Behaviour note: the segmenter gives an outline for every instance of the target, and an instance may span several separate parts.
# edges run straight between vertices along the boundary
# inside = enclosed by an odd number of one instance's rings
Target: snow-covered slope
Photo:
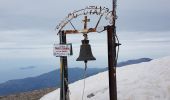
[[[149,62],[138,64],[131,65],[119,68],[117,68],[117,82],[118,96],[118,100],[170,100],[170,57],[163,57],[165,58],[156,59]],[[93,76],[86,79],[86,86],[85,91],[84,100],[109,100],[108,79],[108,72],[104,72]],[[70,89],[70,100],[82,100],[83,80],[81,80],[69,85]],[[59,89],[58,89],[41,98],[40,100],[59,100]]]

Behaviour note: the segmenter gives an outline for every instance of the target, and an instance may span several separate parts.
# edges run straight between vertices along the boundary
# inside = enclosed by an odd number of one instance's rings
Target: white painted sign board
[[[70,44],[54,44],[53,53],[53,55],[57,57],[64,56],[68,56],[72,55],[72,51],[71,53],[72,49],[71,51],[72,47],[72,45]]]

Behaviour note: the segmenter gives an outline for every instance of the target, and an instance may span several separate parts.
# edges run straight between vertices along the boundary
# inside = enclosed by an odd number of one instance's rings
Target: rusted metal
[[[111,19],[108,19],[113,17],[111,13],[113,12],[108,9],[110,8],[99,6],[89,6],[83,9],[77,10],[73,12],[68,14],[56,27],[56,29],[60,31],[61,29],[62,31],[64,27],[69,23],[70,23],[70,21],[78,17],[79,16],[84,15],[85,16],[90,15],[105,16],[105,19],[108,20],[108,21],[111,25],[110,20]]]
[[[109,82],[109,88],[110,100],[117,100],[117,91],[116,76],[116,48],[115,37],[113,37],[113,26],[107,26],[107,37],[108,41],[107,39],[108,43],[108,66]]]
[[[79,10],[69,14],[68,15],[60,24],[55,27],[59,30],[60,39],[60,43],[66,43],[66,34],[74,34],[83,33],[83,35],[87,35],[89,33],[93,32],[97,32],[96,30],[100,21],[102,16],[105,15],[105,19],[110,21],[112,25],[111,26],[107,26],[107,30],[108,54],[108,64],[109,82],[109,88],[110,100],[117,100],[117,90],[116,73],[116,42],[115,38],[116,32],[115,22],[116,18],[116,0],[113,0],[113,10],[111,11],[108,10],[110,9],[103,7],[105,8],[99,7],[91,6],[84,9]],[[60,57],[61,65],[61,73],[60,71],[61,79],[60,97],[60,100],[69,100],[68,87],[68,80],[67,61],[67,57]],[[85,16],[84,23],[84,29],[80,30],[77,30],[71,22],[72,19],[76,18],[81,15],[86,15]],[[96,28],[87,28],[87,22],[88,22],[91,20],[86,18],[88,14],[91,15],[95,14],[96,15],[100,15],[100,17],[95,27]],[[69,23],[70,21],[70,23],[74,29],[75,30],[65,30],[61,32],[60,31]],[[81,13],[82,11],[82,14]],[[110,18],[112,19],[109,19]]]
[[[84,23],[84,29],[87,29],[87,22],[90,22],[90,19],[87,18],[87,16],[85,16],[83,21]]]
[[[116,35],[116,28],[115,24],[116,20],[116,0],[113,0],[112,5],[113,8],[111,9],[113,9],[112,12],[113,17],[112,22],[112,26],[108,26],[107,29],[108,46],[108,60],[109,68],[108,66],[109,78],[109,88],[110,100],[117,100],[117,87],[116,72],[116,66],[117,62],[116,59],[117,61],[116,54],[116,43],[117,45],[115,37]]]
[[[95,28],[90,28],[87,30],[65,30],[64,33],[67,34],[77,34],[86,32],[87,33],[93,32],[97,32]]]
[[[61,79],[60,88],[60,100],[69,100],[69,98],[68,91],[69,93],[68,86],[68,72],[67,61],[67,57],[65,56],[61,56],[60,59],[60,81]],[[60,40],[60,44],[66,44],[66,33],[65,35],[64,31],[61,31],[59,36]]]

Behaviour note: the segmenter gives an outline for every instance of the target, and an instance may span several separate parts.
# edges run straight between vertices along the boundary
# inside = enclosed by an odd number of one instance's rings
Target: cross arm
[[[85,33],[96,32],[96,28],[88,28],[90,29],[78,30],[64,30],[64,33],[67,34],[72,34]]]

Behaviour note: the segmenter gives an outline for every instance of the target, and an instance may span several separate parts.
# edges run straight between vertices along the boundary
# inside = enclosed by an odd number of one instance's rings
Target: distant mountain
[[[23,79],[11,80],[4,83],[0,84],[0,95],[7,95],[17,93],[29,91],[40,89],[44,88],[57,87],[60,85],[60,70],[58,69],[59,70],[55,70],[41,75],[36,77],[31,77]],[[78,68],[69,68],[69,83],[76,81],[80,79],[82,79],[83,75],[84,69]],[[103,71],[106,69],[89,68],[87,70],[87,76],[90,76],[98,73],[99,72]]]
[[[37,67],[35,66],[28,66],[26,67],[22,67],[19,69],[24,70],[33,69]]]
[[[0,84],[0,95],[6,95],[19,93],[24,92],[36,90],[45,88],[58,87],[59,87],[60,83],[60,71],[59,69],[41,75],[36,77],[31,77],[23,79],[11,80],[4,83]],[[69,83],[70,83],[74,82],[83,78],[83,75],[84,69],[80,68],[70,68],[68,69]],[[122,62],[117,65],[120,67],[126,65],[134,64],[144,62],[150,61],[152,59],[148,58],[140,58],[142,59],[131,60],[125,61],[127,62]],[[108,69],[106,68],[88,68],[87,71],[87,76],[95,75],[96,74],[100,72],[106,71]]]
[[[153,59],[147,58],[139,58],[141,59],[130,60],[118,63],[118,65],[116,66],[121,67],[126,65],[137,64],[143,62],[148,62],[152,60]]]

